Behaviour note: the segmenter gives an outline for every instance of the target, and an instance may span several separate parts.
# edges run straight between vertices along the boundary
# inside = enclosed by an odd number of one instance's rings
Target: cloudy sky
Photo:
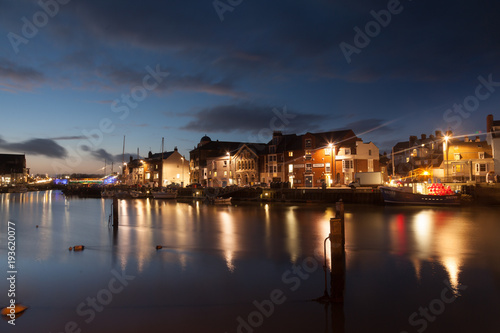
[[[161,151],[161,138],[165,137],[165,151],[177,146],[186,157],[205,133],[213,139],[262,142],[269,141],[272,130],[280,129],[287,134],[351,128],[366,141],[373,141],[384,151],[410,135],[431,134],[437,129],[452,129],[457,135],[484,132],[486,115],[492,113],[499,119],[500,86],[499,1],[361,0],[314,0],[306,1],[220,0],[119,1],[85,0],[0,0],[0,153],[25,153],[32,173],[97,172],[108,161],[122,162],[122,138],[126,135],[126,153],[145,155],[150,150]]]

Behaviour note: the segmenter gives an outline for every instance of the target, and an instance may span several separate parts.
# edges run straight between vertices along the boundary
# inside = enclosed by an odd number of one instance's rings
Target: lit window
[[[224,176],[227,176],[227,171],[224,171]]]
[[[293,166],[291,163],[288,168],[289,173],[293,173]]]
[[[325,148],[324,153],[325,156],[330,156],[330,153],[331,149],[329,148]]]
[[[145,177],[146,179],[150,179],[151,174],[149,173],[150,172],[146,173]]]
[[[305,148],[311,148],[312,146],[312,140],[310,139],[306,139],[305,142]]]
[[[331,172],[330,163],[326,163],[325,166],[325,172],[329,172],[327,173]]]
[[[293,151],[289,151],[288,154],[289,157],[293,157]]]
[[[345,155],[350,155],[351,153],[350,148],[345,148]]]

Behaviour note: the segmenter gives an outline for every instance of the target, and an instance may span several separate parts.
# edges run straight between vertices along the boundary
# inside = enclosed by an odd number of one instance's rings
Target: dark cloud
[[[84,136],[61,136],[59,137],[50,138],[50,140],[56,140],[54,141],[61,140],[83,140],[88,138]]]
[[[125,157],[125,162],[128,162],[130,156],[136,157],[136,154],[125,153],[124,155],[122,154],[116,154],[114,155],[108,152],[107,150],[103,149],[97,149],[99,150],[91,151],[91,156],[100,161],[105,161],[108,163],[114,162],[115,163],[121,163],[124,157]]]
[[[280,130],[284,132],[305,131],[311,131],[319,128],[322,122],[329,118],[328,116],[316,114],[305,114],[294,110],[290,110],[286,107],[275,107],[254,105],[249,103],[242,103],[238,104],[233,104],[221,105],[211,108],[204,109],[196,113],[193,120],[181,129],[203,132],[244,132],[252,134],[256,134],[263,131],[267,132],[275,130]]]
[[[0,138],[0,148],[8,151],[15,152],[30,154],[35,155],[40,155],[53,158],[63,158],[67,156],[67,152],[65,148],[61,146],[53,140],[49,139],[34,138],[23,142],[17,143],[10,143]]]
[[[13,92],[20,90],[30,90],[34,87],[38,85],[45,80],[44,74],[34,68],[17,64],[9,60],[4,58],[0,58],[0,89]]]

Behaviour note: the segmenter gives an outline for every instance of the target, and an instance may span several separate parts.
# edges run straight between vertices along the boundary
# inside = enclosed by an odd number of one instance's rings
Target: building
[[[237,185],[241,186],[248,185],[255,185],[259,180],[259,156],[266,148],[266,144],[246,144],[242,143],[236,151],[228,151],[224,154],[219,156],[207,158],[207,185],[211,187],[223,187],[229,185]]]
[[[190,178],[190,164],[178,151],[176,147],[173,151],[154,154],[149,152],[148,157],[143,159],[132,159],[128,162],[124,171],[124,182],[128,185],[139,185],[151,187],[167,186],[173,184],[184,186]]]
[[[238,165],[238,161],[244,161],[252,155],[257,154],[264,148],[265,144],[221,141],[212,141],[210,137],[204,135],[201,139],[197,147],[190,151],[190,166],[191,170],[190,179],[190,183],[199,183],[205,186],[224,186],[232,184],[238,184],[243,185],[251,183],[252,176],[249,169],[237,169]],[[245,183],[245,172],[249,175],[249,181]],[[259,169],[254,159],[255,172]],[[238,181],[237,175],[241,176]],[[259,177],[254,177],[255,181]],[[245,163],[239,166],[245,166]]]
[[[494,164],[491,145],[485,140],[481,141],[480,137],[476,135],[475,139],[470,139],[467,136],[462,140],[454,138],[449,139],[448,145],[445,145],[444,158],[444,170],[445,180],[451,182],[464,182],[473,181],[479,183],[486,182],[488,174],[494,172]]]
[[[0,154],[0,184],[3,185],[26,183],[28,178],[29,170],[26,166],[26,159],[24,154]]]
[[[495,121],[493,115],[487,115],[487,139],[492,148],[492,156],[494,163],[493,169],[492,171],[494,180],[497,182],[499,181],[500,173],[500,120]]]
[[[415,174],[415,170],[417,170],[430,173],[432,170],[440,167],[443,161],[443,145],[445,138],[440,131],[436,131],[435,136],[431,134],[428,138],[426,134],[421,135],[420,139],[416,136],[410,136],[408,141],[399,142],[393,147],[391,156],[392,164],[391,170],[393,175],[397,177],[413,177]]]
[[[280,132],[274,132],[272,140],[268,144],[267,152],[262,158],[261,182],[266,183],[283,182],[285,186],[294,188],[301,187],[309,187],[330,186],[347,184],[354,180],[355,172],[380,171],[379,162],[379,150],[372,142],[364,143],[356,136],[352,130],[343,130],[318,133],[307,133],[303,135],[290,134],[285,136]]]

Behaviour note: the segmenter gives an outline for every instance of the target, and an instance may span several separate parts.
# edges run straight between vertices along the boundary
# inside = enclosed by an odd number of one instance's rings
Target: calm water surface
[[[123,200],[119,202],[120,226],[117,232],[108,227],[111,200],[67,198],[57,191],[0,195],[0,269],[7,277],[7,221],[14,222],[16,228],[17,300],[30,307],[12,326],[5,320],[0,321],[0,332],[245,332],[500,332],[500,207],[462,208],[393,207],[346,205],[346,270],[345,301],[343,306],[326,307],[310,300],[324,294],[324,274],[322,266],[323,241],[329,232],[329,219],[334,216],[334,205],[239,204],[230,206],[208,206],[200,203],[150,200]],[[7,306],[8,281],[3,277],[0,281],[0,305]],[[86,245],[83,252],[68,251],[69,246]]]

